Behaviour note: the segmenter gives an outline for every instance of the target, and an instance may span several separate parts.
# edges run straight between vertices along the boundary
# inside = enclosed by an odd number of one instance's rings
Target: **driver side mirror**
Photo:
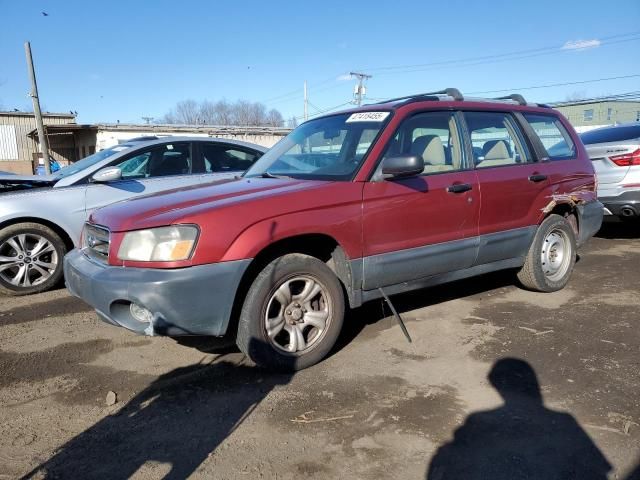
[[[91,177],[91,181],[95,183],[106,183],[116,181],[122,179],[122,170],[118,167],[113,166],[104,168],[98,171]]]
[[[405,178],[416,176],[421,174],[424,169],[424,161],[421,156],[413,155],[401,155],[384,159],[382,166],[382,174],[386,179]]]

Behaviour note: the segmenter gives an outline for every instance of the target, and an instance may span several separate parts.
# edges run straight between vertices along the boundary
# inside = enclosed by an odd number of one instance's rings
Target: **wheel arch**
[[[551,215],[554,214],[565,218],[570,225],[577,239],[580,233],[580,225],[578,209],[575,202],[567,201],[558,202],[554,200],[548,207],[544,209],[544,214],[540,219],[538,226]]]
[[[326,263],[336,275],[342,286],[351,307],[358,306],[361,302],[359,291],[355,286],[355,280],[359,275],[354,276],[351,263],[344,249],[336,239],[326,233],[306,233],[294,235],[279,239],[263,247],[253,259],[243,275],[235,295],[231,319],[228,330],[228,334],[235,336],[240,311],[250,286],[257,275],[269,262],[283,255],[291,253],[299,253],[312,256]]]
[[[63,241],[68,252],[69,251],[75,248],[75,242],[72,240],[71,235],[63,228],[54,222],[38,217],[24,216],[9,219],[2,222],[0,222],[0,230],[13,225],[23,223],[34,223],[43,225],[54,231]]]

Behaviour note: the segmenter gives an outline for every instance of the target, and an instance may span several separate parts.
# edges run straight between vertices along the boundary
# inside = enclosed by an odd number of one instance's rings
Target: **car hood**
[[[126,231],[180,223],[197,222],[198,217],[209,214],[215,210],[226,209],[241,204],[263,205],[264,200],[277,196],[287,195],[304,190],[314,189],[333,182],[289,179],[240,178],[162,192],[117,203],[95,211],[90,218],[91,223],[108,227],[113,232]]]
[[[20,175],[19,175],[6,172],[0,173],[0,182],[6,182],[43,183],[55,183],[55,178],[51,175]]]
[[[9,173],[0,174],[0,193],[19,190],[27,190],[40,187],[49,187],[54,185],[57,181],[51,176],[23,175],[17,175]]]

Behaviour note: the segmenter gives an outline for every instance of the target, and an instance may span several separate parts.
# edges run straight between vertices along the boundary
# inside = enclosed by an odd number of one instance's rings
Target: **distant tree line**
[[[259,102],[252,102],[241,100],[232,103],[222,100],[214,102],[206,100],[200,102],[189,99],[177,103],[175,107],[162,118],[159,122],[171,124],[193,124],[251,126],[283,127],[285,123],[283,116],[278,110],[274,109],[267,110],[266,106]]]

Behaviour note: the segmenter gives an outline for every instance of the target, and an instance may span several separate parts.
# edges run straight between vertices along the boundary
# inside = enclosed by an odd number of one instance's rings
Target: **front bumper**
[[[604,196],[597,199],[604,204],[606,209],[610,211],[612,215],[619,216],[625,216],[636,217],[640,216],[640,189],[627,191],[617,196],[608,197]],[[628,211],[624,211],[625,209],[629,209],[635,213],[630,216]]]
[[[600,230],[602,224],[604,213],[604,208],[602,203],[596,200],[577,206],[579,233],[577,240],[577,245],[581,246],[590,238]]]
[[[101,319],[111,324],[126,328],[140,334],[177,336],[182,335],[224,335],[227,329],[237,289],[250,260],[242,260],[176,269],[154,269],[119,267],[100,264],[90,259],[76,248],[64,258],[64,271],[67,287],[70,292],[95,308]],[[133,317],[130,311],[131,302],[143,307],[152,313],[151,322],[142,322]]]

